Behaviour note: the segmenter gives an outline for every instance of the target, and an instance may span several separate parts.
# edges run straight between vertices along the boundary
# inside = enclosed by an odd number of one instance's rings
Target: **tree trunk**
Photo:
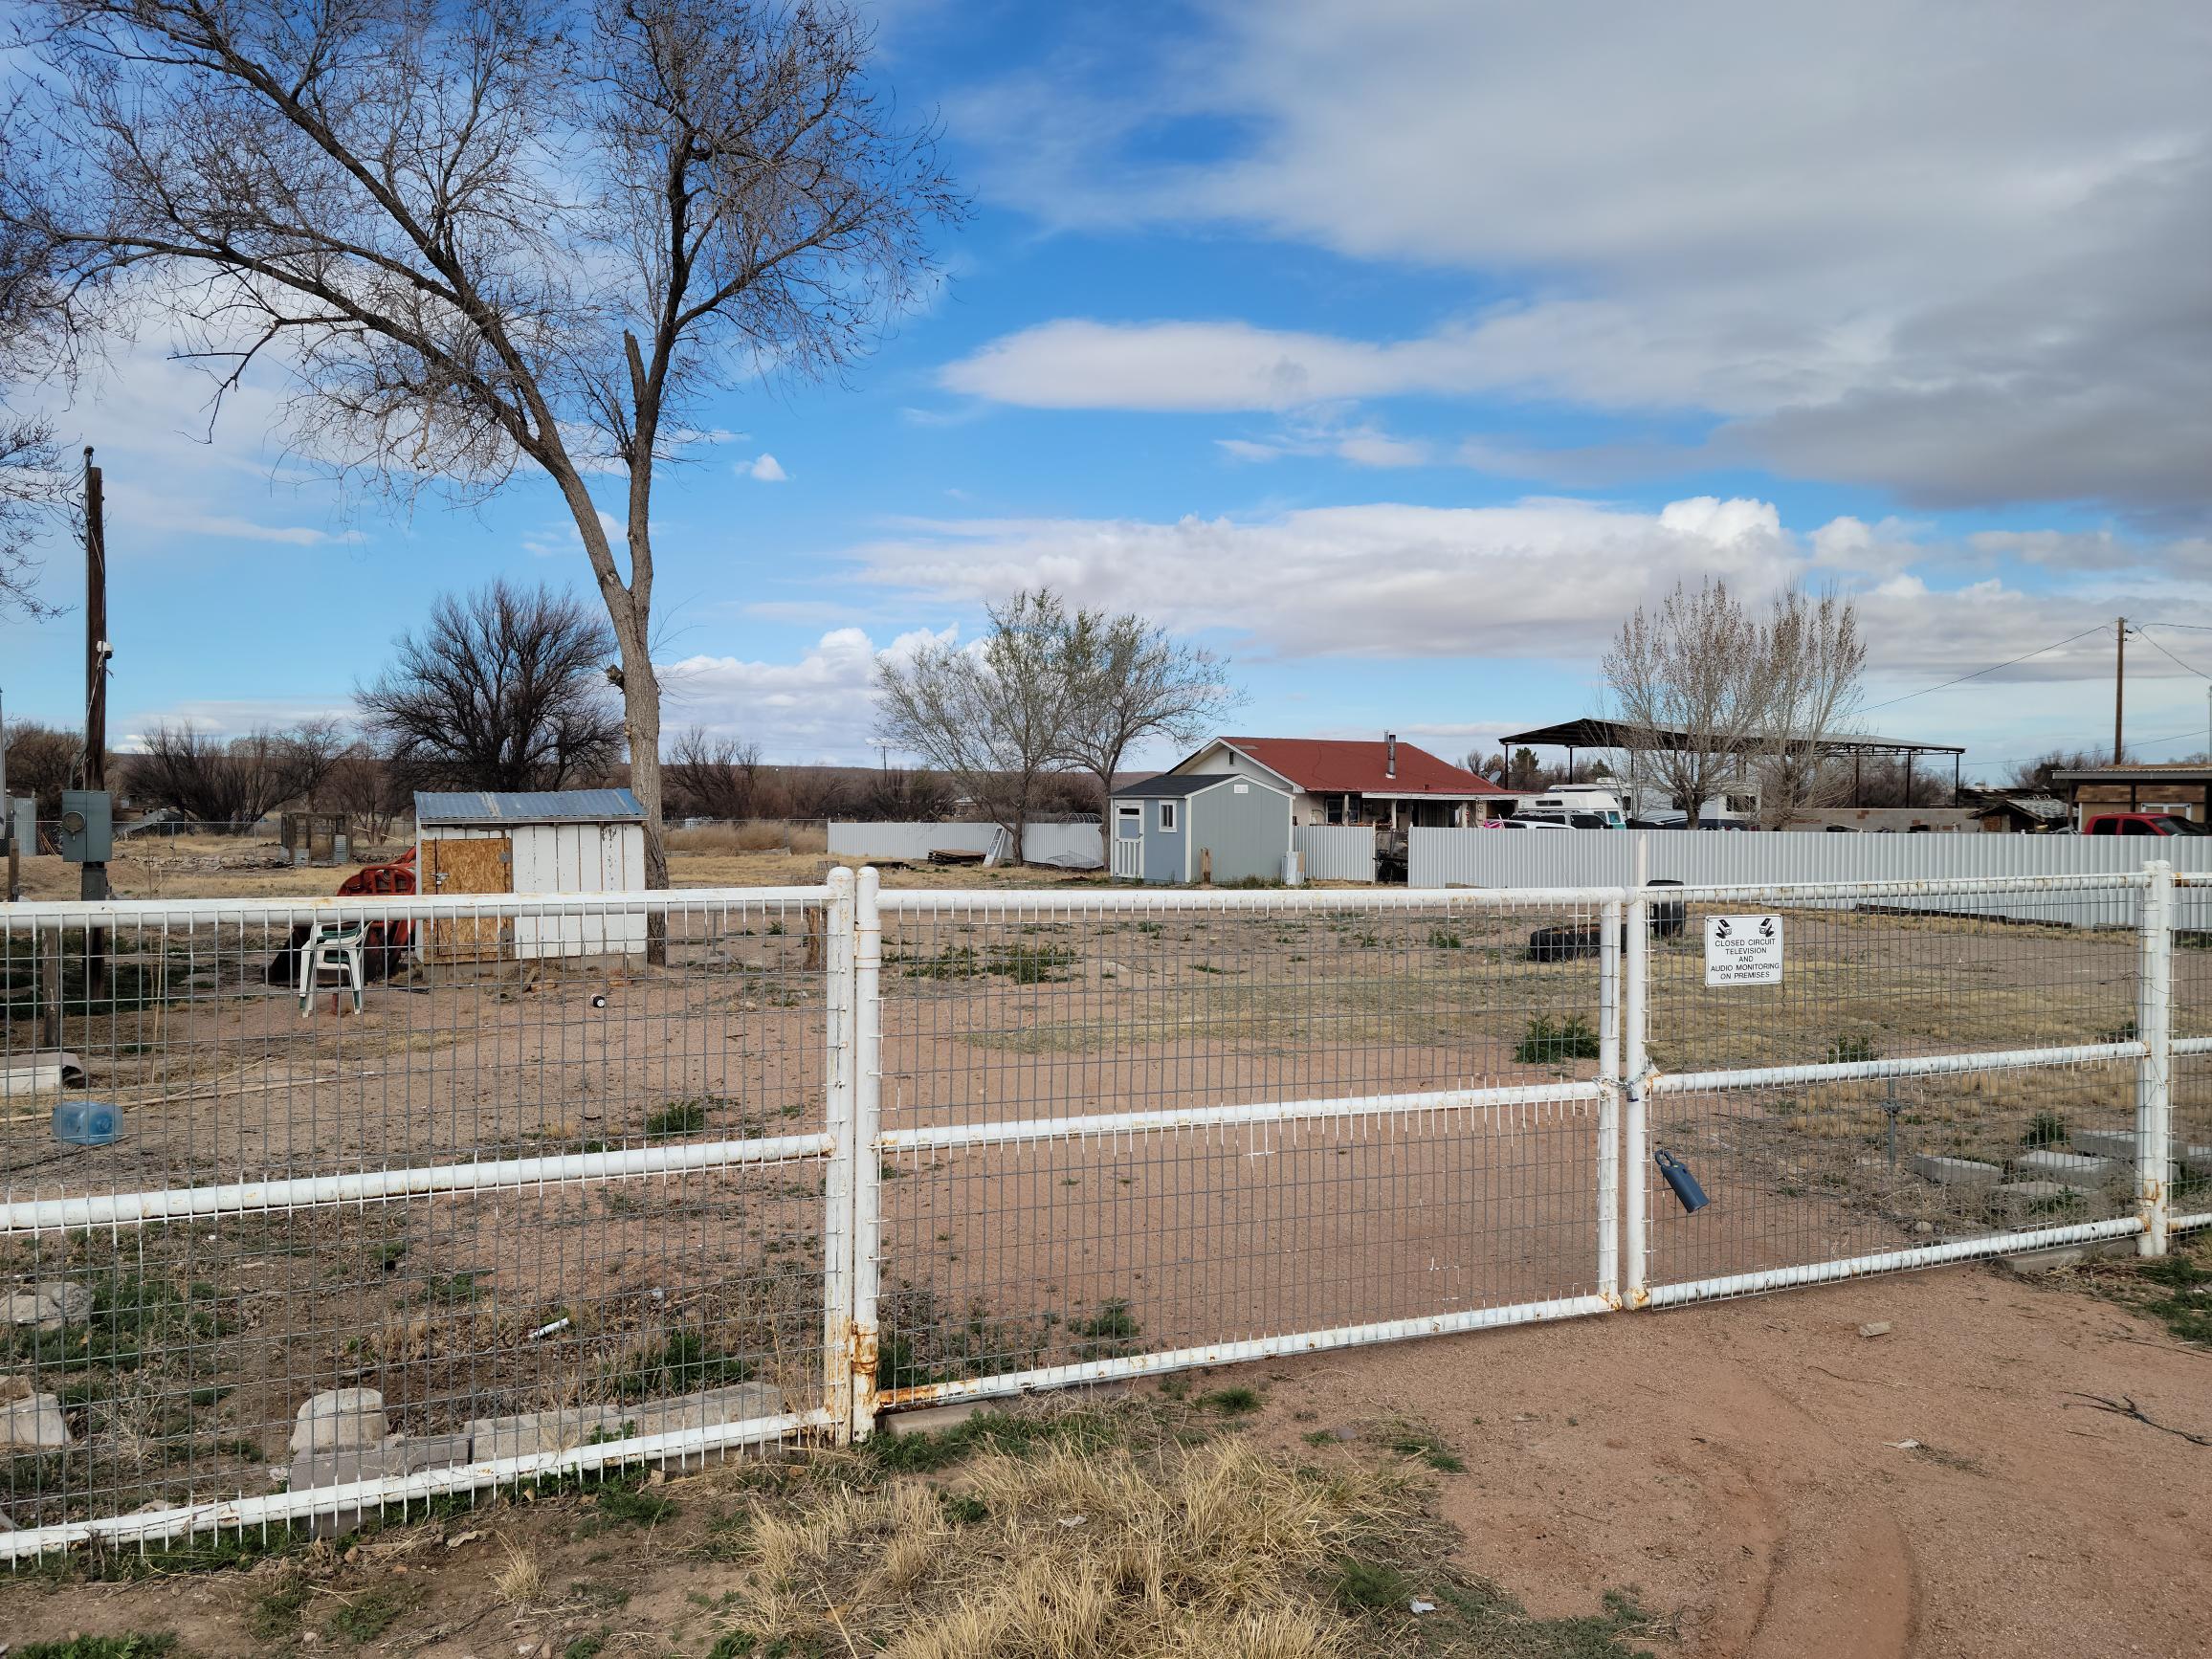
[[[625,642],[622,664],[626,732],[630,753],[630,787],[646,813],[645,841],[647,889],[663,890],[670,886],[663,821],[660,743],[660,690],[648,651],[632,652]]]

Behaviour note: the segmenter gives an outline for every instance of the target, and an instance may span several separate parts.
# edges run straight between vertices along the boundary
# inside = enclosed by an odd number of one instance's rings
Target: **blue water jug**
[[[1654,1161],[1687,1213],[1694,1213],[1712,1202],[1687,1165],[1663,1148],[1655,1148],[1653,1154]]]
[[[115,1104],[86,1100],[67,1102],[56,1106],[53,1113],[53,1132],[55,1139],[67,1143],[88,1146],[109,1145],[121,1136],[122,1125],[122,1113]]]

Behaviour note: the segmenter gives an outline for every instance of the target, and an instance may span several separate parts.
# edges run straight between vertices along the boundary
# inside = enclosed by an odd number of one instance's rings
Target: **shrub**
[[[1601,1052],[1598,1034],[1583,1016],[1574,1014],[1559,1020],[1540,1014],[1530,1021],[1515,1051],[1515,1061],[1524,1064],[1547,1064],[1569,1058],[1594,1058]]]
[[[2049,1111],[2043,1111],[2036,1114],[2022,1137],[2022,1145],[2031,1149],[2065,1145],[2068,1139],[2068,1130],[2063,1115]]]
[[[1872,1061],[1879,1056],[1870,1037],[1863,1033],[1843,1033],[1834,1038],[1829,1046],[1827,1058],[1832,1063],[1863,1063]]]

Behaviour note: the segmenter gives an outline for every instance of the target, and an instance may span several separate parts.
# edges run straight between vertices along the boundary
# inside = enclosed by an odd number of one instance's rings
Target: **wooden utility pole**
[[[86,712],[83,766],[84,788],[95,791],[105,791],[106,665],[110,653],[107,630],[103,490],[100,469],[93,463],[93,448],[84,449],[85,470],[86,634]],[[107,980],[106,930],[86,930],[85,994],[88,1001],[105,990]],[[106,901],[111,896],[105,860],[88,860],[81,865],[80,897],[89,902]]]
[[[2127,632],[2126,619],[2123,615],[2116,621],[2115,643],[2114,730],[2112,763],[2116,766],[2124,763],[2123,741],[2124,678],[2125,639]]]

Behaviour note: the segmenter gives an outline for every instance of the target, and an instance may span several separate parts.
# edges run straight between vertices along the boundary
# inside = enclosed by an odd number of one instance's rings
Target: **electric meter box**
[[[59,823],[59,841],[62,857],[70,863],[106,863],[112,851],[111,797],[106,791],[63,791]]]

